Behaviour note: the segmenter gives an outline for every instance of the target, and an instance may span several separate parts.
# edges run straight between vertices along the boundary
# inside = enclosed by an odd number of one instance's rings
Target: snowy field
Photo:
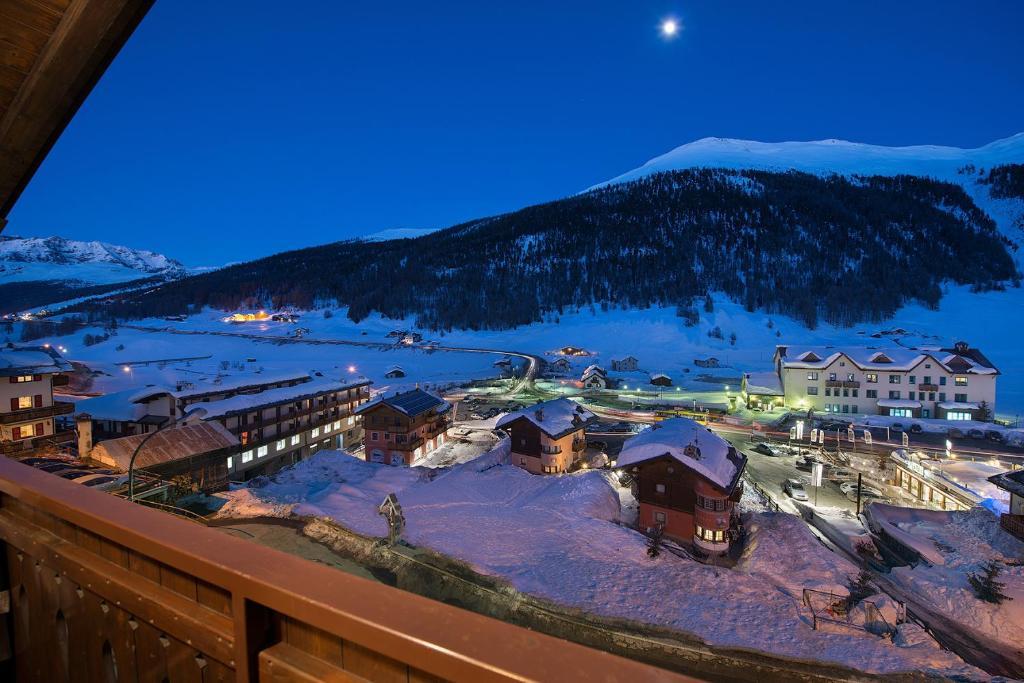
[[[871,672],[926,671],[944,675],[983,676],[909,625],[894,642],[860,631],[830,632],[812,629],[807,611],[801,604],[802,588],[840,589],[857,568],[817,543],[798,516],[754,513],[748,546],[735,569],[714,568],[667,553],[654,560],[647,557],[645,537],[620,524],[620,494],[607,472],[589,471],[563,476],[540,477],[506,464],[508,446],[447,471],[390,467],[368,463],[338,452],[323,452],[281,473],[263,488],[233,490],[219,515],[229,517],[298,515],[329,518],[359,533],[384,537],[387,527],[376,508],[388,493],[395,492],[406,516],[405,540],[467,562],[481,573],[503,578],[522,592],[601,615],[625,618],[691,632],[713,645],[751,648],[801,660],[839,662]]]
[[[1024,643],[1024,544],[1002,530],[991,512],[980,507],[964,512],[941,512],[872,505],[871,516],[873,520],[885,522],[895,527],[908,544],[913,544],[928,561],[913,568],[901,567],[893,570],[890,577],[952,619],[986,635],[1018,648]],[[976,599],[967,579],[968,574],[979,572],[981,564],[992,559],[1005,563],[998,580],[1006,584],[1004,591],[1012,599],[999,606]]]

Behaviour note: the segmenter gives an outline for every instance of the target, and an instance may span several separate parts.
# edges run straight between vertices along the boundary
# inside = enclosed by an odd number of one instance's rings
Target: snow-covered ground
[[[980,507],[964,512],[945,512],[872,505],[870,514],[873,520],[891,525],[930,562],[912,567],[900,567],[891,571],[890,578],[912,591],[918,598],[959,623],[1017,648],[1024,642],[1024,544],[1000,528],[998,521],[989,510]],[[994,559],[1004,564],[998,580],[1006,584],[1004,591],[1011,599],[997,606],[977,599],[968,582],[968,574],[979,573],[982,563]]]
[[[25,238],[6,236],[0,238],[0,283],[40,280],[58,280],[88,284],[108,284],[158,275],[169,277],[184,275],[187,271],[181,263],[157,253],[94,241],[88,242],[67,240],[59,237],[39,238]]]
[[[367,463],[338,452],[322,452],[275,476],[265,487],[232,491],[219,515],[234,517],[265,515],[327,517],[359,533],[384,536],[387,528],[376,508],[388,493],[395,492],[406,517],[405,540],[467,562],[479,572],[503,578],[524,593],[601,615],[626,618],[694,633],[712,645],[746,647],[805,660],[843,663],[870,672],[924,671],[946,676],[980,674],[927,638],[896,639],[912,646],[900,647],[883,638],[850,629],[839,633],[813,629],[801,601],[803,588],[840,589],[857,568],[819,544],[798,517],[781,514],[752,514],[748,546],[736,569],[713,568],[666,552],[656,559],[647,558],[645,537],[620,524],[620,492],[607,471],[585,471],[565,476],[535,476],[507,464],[506,447],[445,472],[420,468],[395,468]]]

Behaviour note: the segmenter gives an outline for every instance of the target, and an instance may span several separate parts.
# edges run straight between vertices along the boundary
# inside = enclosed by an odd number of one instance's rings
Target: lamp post
[[[129,492],[129,501],[134,503],[134,485],[135,481],[134,472],[134,466],[136,459],[143,447],[151,437],[158,433],[162,429],[159,427],[151,432],[147,433],[134,450],[130,458],[128,470]],[[182,416],[170,422],[170,426],[174,426],[186,418],[184,413]]]

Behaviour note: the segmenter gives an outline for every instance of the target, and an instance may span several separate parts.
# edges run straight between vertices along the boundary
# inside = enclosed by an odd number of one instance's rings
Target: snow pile
[[[979,674],[950,653],[936,649],[898,648],[887,640],[861,631],[834,633],[813,630],[800,598],[802,588],[839,588],[857,569],[816,542],[798,518],[779,514],[752,515],[750,547],[737,569],[714,568],[666,552],[654,561],[646,556],[646,537],[619,524],[620,501],[612,472],[587,471],[561,476],[535,476],[517,467],[503,465],[501,454],[490,454],[446,471],[398,468],[364,462],[336,452],[323,452],[278,475],[262,488],[231,492],[221,515],[289,514],[326,516],[355,531],[382,537],[387,530],[376,508],[388,493],[395,492],[406,517],[405,540],[415,545],[429,548],[465,562],[479,572],[504,579],[521,592],[597,615],[624,618],[692,633],[714,646],[751,648],[801,660],[838,662],[876,673],[927,671],[946,676]]]
[[[950,618],[985,635],[1019,648],[1024,638],[1024,544],[1000,528],[997,518],[988,509],[977,507],[965,512],[942,512],[872,504],[869,509],[872,520],[884,523],[899,530],[901,539],[911,536],[915,541],[914,549],[929,547],[929,556],[941,558],[930,566],[920,564],[913,568],[902,567],[892,570],[890,577],[907,588],[921,601],[929,604]],[[980,573],[981,566],[990,559],[1005,563],[998,580],[1006,584],[1004,592],[1014,599],[997,606],[976,598],[967,578],[969,574]]]

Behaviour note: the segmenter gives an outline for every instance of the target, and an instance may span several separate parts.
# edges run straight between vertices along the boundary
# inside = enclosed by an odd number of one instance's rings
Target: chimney
[[[82,413],[75,417],[78,439],[78,452],[80,458],[89,458],[93,447],[92,420],[90,414]]]
[[[954,348],[955,352],[959,354],[964,354],[969,350],[969,346],[967,342],[963,341],[959,341],[955,343]]]
[[[537,409],[535,412],[536,419],[539,421],[543,421],[543,409]]]

